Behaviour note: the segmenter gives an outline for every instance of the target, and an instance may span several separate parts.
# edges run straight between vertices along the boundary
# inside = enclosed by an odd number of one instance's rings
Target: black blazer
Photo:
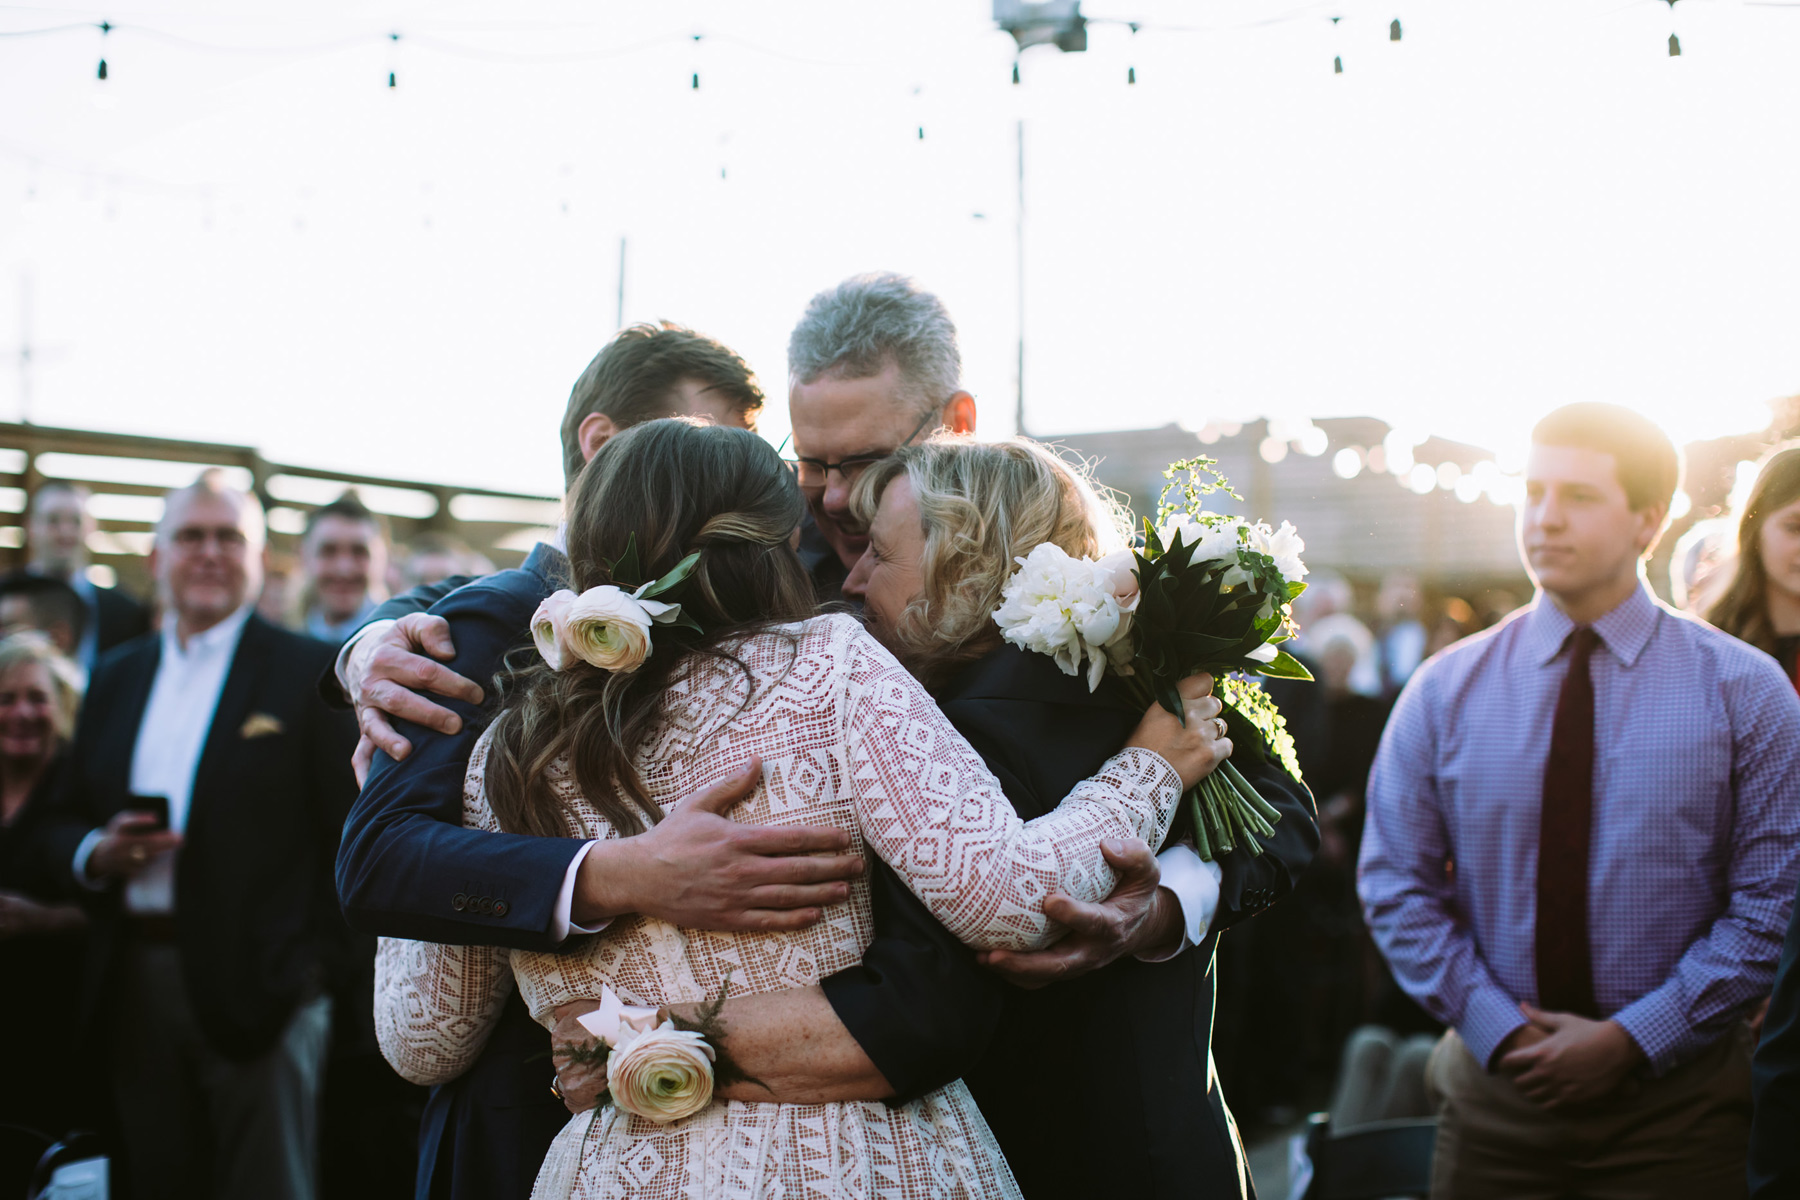
[[[1249,725],[1233,720],[1234,764],[1282,816],[1263,856],[1253,858],[1240,849],[1223,858],[1220,904],[1205,942],[1159,964],[1123,959],[1089,975],[1036,991],[1007,988],[1005,1010],[992,1045],[965,1077],[1029,1200],[1103,1196],[1223,1198],[1253,1195],[1242,1147],[1223,1097],[1211,1079],[1210,1041],[1215,991],[1213,960],[1219,932],[1288,894],[1319,846],[1316,814],[1307,790],[1270,760]],[[941,708],[993,770],[1022,819],[1049,812],[1125,742],[1142,714],[1106,686],[1090,695],[1084,680],[1064,675],[1050,658],[1006,645],[972,664],[938,693]]]
[[[1797,900],[1776,975],[1771,1000],[1752,1068],[1753,1113],[1748,1158],[1750,1200],[1795,1200],[1800,1197],[1800,1086],[1800,964],[1800,900]]]
[[[313,683],[333,654],[330,646],[274,627],[252,614],[244,625],[199,762],[176,873],[176,923],[185,981],[202,1032],[214,1049],[231,1058],[251,1059],[271,1047],[297,1005],[334,984],[343,970],[348,934],[336,905],[329,875],[340,827],[356,786],[349,761],[357,736],[349,715],[329,711],[317,699]],[[145,635],[102,657],[87,695],[74,742],[72,763],[41,844],[72,894],[86,898],[94,923],[90,964],[82,999],[84,1016],[94,1017],[126,935],[117,888],[87,893],[72,877],[72,858],[83,836],[128,806],[133,749],[160,658],[161,635]]]
[[[101,654],[149,630],[148,612],[144,605],[121,590],[97,587],[94,589],[97,651]]]

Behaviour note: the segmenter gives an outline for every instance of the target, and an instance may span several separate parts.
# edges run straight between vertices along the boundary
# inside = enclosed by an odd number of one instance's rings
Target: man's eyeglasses
[[[185,526],[176,530],[171,537],[172,542],[184,551],[193,552],[201,551],[211,542],[216,541],[221,551],[228,552],[240,551],[247,546],[247,538],[241,530],[233,528],[207,528],[195,526]]]
[[[846,486],[852,487],[869,468],[891,456],[890,452],[855,456],[835,462],[806,458],[797,458],[784,460],[795,473],[798,484],[803,490],[823,490],[827,485],[830,473],[835,470],[840,473]],[[896,449],[911,444],[927,427],[940,419],[942,407],[927,412],[920,422],[898,445]]]

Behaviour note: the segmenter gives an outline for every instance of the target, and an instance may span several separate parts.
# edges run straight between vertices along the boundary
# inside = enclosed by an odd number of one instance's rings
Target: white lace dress
[[[1041,898],[1053,890],[1098,901],[1115,883],[1097,848],[1104,837],[1136,837],[1160,845],[1182,784],[1168,762],[1147,750],[1124,750],[1051,814],[1022,823],[981,759],[954,730],[918,682],[851,617],[825,615],[792,628],[792,636],[758,635],[737,648],[756,680],[746,709],[744,674],[728,665],[703,669],[668,697],[666,724],[637,760],[649,792],[667,811],[757,754],[765,764],[762,786],[732,814],[746,823],[836,825],[892,865],[945,927],[974,947],[1030,949],[1047,945],[1056,931],[1041,911]],[[964,1085],[960,1081],[901,1107],[862,1101],[808,1105],[721,1101],[689,1119],[662,1127],[609,1106],[574,1117],[553,1145],[533,1190],[536,1200],[871,1197],[911,1200],[1019,1196],[1011,1172]],[[655,1005],[710,999],[730,973],[732,995],[807,986],[860,960],[872,936],[867,884],[859,881],[821,924],[796,933],[728,934],[685,929],[643,917],[622,918],[598,935],[574,938],[554,954],[383,940],[378,955],[376,1017],[383,1053],[403,1076],[425,1085],[453,1079],[476,1059],[515,981],[534,1018],[550,1028],[558,1004],[597,997],[607,983],[628,1003]],[[482,737],[465,781],[465,825],[496,829],[482,785],[488,738]],[[596,838],[618,836],[563,776],[554,782]]]

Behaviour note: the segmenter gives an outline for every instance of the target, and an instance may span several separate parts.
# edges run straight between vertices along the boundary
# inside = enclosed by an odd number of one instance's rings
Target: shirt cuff
[[[369,622],[351,635],[343,644],[338,652],[334,666],[334,673],[345,694],[345,698],[351,702],[355,703],[355,696],[350,687],[346,675],[349,657],[354,647],[366,636],[381,635],[397,623],[392,618]]]
[[[1169,889],[1176,898],[1182,914],[1183,935],[1178,945],[1166,953],[1137,955],[1138,960],[1149,963],[1167,961],[1204,941],[1217,910],[1222,882],[1222,870],[1216,863],[1203,861],[1189,843],[1183,841],[1169,847],[1157,856],[1161,877],[1161,886]]]
[[[579,869],[596,842],[592,839],[583,844],[569,864],[559,893],[550,931],[551,941],[559,944],[573,934],[593,934],[601,932],[612,922],[608,919],[593,927],[575,925],[572,921],[572,911],[573,897]]]
[[[90,879],[86,869],[90,858],[96,847],[105,835],[105,831],[99,827],[89,831],[78,845],[72,860],[72,868],[75,881],[80,886],[88,890],[97,892],[106,890],[109,881]]]
[[[1712,1037],[1695,1031],[1682,1016],[1663,989],[1659,988],[1613,1014],[1611,1019],[1621,1026],[1645,1056],[1653,1076],[1659,1077],[1692,1055],[1697,1048],[1708,1043]]]
[[[1527,1023],[1514,1000],[1494,985],[1480,986],[1469,995],[1460,1020],[1455,1023],[1456,1030],[1473,1056],[1485,1070],[1493,1070],[1493,1055],[1510,1034]]]

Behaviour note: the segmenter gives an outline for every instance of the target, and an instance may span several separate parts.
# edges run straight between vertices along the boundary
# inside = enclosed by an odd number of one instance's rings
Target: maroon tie
[[[1535,944],[1539,1005],[1547,1010],[1597,1017],[1588,933],[1588,888],[1595,749],[1595,713],[1590,658],[1600,639],[1590,627],[1580,627],[1571,635],[1569,667],[1558,697],[1542,794]]]

